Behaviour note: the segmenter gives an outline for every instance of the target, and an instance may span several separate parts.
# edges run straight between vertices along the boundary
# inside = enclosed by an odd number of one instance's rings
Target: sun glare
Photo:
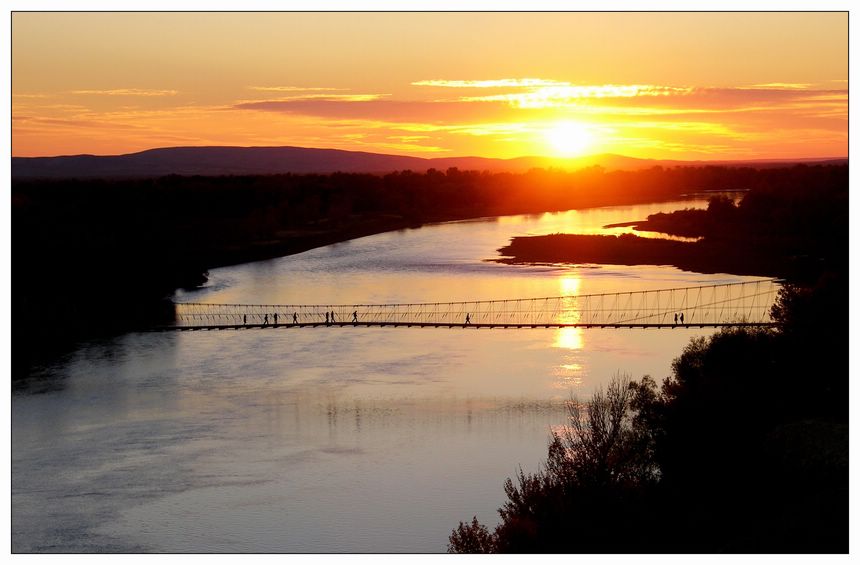
[[[559,122],[546,131],[545,134],[547,140],[557,156],[564,157],[569,157],[581,155],[589,148],[593,141],[593,136],[586,126],[575,122],[566,122]]]

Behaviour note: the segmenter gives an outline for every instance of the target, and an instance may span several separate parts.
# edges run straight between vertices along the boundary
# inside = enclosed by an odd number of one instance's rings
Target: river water
[[[43,367],[12,392],[12,550],[18,552],[444,552],[451,529],[474,516],[492,527],[504,498],[503,483],[520,469],[534,472],[545,457],[551,428],[565,423],[565,401],[575,396],[584,399],[618,373],[662,379],[670,374],[670,363],[692,337],[712,333],[701,329],[645,330],[577,329],[491,330],[324,327],[316,328],[214,332],[136,333],[89,343],[51,366]],[[329,304],[463,301],[615,292],[751,280],[748,276],[690,274],[669,266],[509,266],[490,261],[512,236],[554,233],[622,233],[630,228],[602,229],[607,224],[643,219],[650,213],[707,205],[704,200],[692,200],[447,223],[366,237],[288,257],[213,270],[205,289],[177,293],[176,301],[271,304]]]

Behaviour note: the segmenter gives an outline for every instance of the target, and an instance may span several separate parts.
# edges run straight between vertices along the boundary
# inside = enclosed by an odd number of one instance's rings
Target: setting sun
[[[588,128],[579,123],[566,121],[558,123],[545,132],[546,139],[556,155],[562,157],[569,157],[581,155],[590,147],[593,142],[593,136]]]

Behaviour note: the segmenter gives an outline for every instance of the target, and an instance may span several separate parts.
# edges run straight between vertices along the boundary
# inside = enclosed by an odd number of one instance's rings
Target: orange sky
[[[848,156],[848,13],[245,13],[15,13],[12,22],[12,155],[123,154],[155,147],[201,145],[286,145],[333,148],[422,156],[560,156],[608,152],[638,157],[680,159],[732,159]]]

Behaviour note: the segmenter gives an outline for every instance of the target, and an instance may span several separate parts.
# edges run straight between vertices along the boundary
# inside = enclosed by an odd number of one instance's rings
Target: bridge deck
[[[320,326],[355,327],[466,328],[650,328],[671,329],[677,327],[764,327],[772,325],[770,310],[776,299],[779,285],[774,279],[691,287],[622,292],[618,293],[438,303],[356,304],[245,304],[175,303],[175,324],[161,329],[180,330],[203,330],[316,327]]]
[[[771,327],[776,324],[769,322],[664,324],[654,323],[607,324],[603,323],[590,324],[582,323],[516,324],[507,324],[477,323],[473,324],[453,323],[391,322],[340,322],[330,323],[320,322],[318,323],[276,324],[216,325],[177,326],[163,326],[152,329],[156,331],[202,331],[225,330],[260,329],[277,329],[329,327],[411,327],[453,328],[472,329],[526,329],[549,328],[559,329],[564,328],[603,328],[618,329],[622,328],[661,329],[743,327]]]

